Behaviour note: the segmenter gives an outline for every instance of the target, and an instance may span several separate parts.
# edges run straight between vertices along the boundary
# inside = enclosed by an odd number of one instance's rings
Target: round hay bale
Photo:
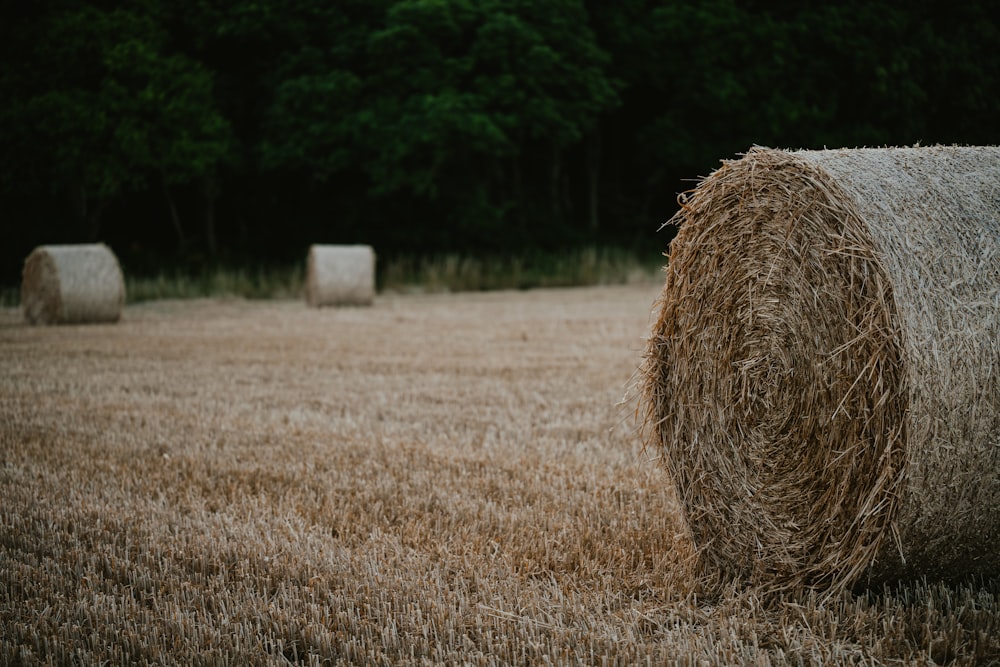
[[[923,147],[789,152],[755,147],[739,160],[727,161],[681,200],[663,288],[640,379],[645,436],[660,453],[680,499],[708,586],[736,581],[770,590],[841,589],[854,585],[915,576],[942,578],[1000,572],[1000,245],[1000,147]]]
[[[375,254],[371,246],[365,245],[321,245],[315,244],[310,247],[307,258],[306,295],[308,305],[313,306],[372,305],[375,294]]]
[[[105,244],[80,244],[76,245],[44,245],[35,248],[25,260],[22,277],[21,301],[26,319],[30,324],[84,323],[115,322],[119,320],[125,299],[125,287],[123,275],[117,259],[113,252]]]

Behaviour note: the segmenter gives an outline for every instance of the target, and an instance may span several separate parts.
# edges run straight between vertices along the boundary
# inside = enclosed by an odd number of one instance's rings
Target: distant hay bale
[[[309,250],[307,259],[306,298],[308,304],[313,307],[351,305],[370,305],[374,302],[375,288],[375,254],[372,248],[366,245],[312,245]]]
[[[77,245],[47,245],[36,247],[25,260],[22,277],[21,300],[27,322],[33,324],[84,323],[115,322],[119,320],[125,299],[125,286],[121,269],[114,253],[105,244],[81,244]]]
[[[790,152],[754,147],[740,160],[727,161],[682,199],[663,288],[640,379],[646,442],[658,449],[681,501],[708,585],[735,581],[772,590],[833,589],[916,576],[947,578],[1000,572],[1000,147],[924,147]]]

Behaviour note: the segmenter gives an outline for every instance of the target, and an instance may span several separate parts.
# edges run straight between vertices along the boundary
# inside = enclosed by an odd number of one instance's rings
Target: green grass
[[[563,253],[537,253],[514,256],[497,256],[477,257],[454,254],[426,257],[413,257],[391,260],[379,270],[380,289],[390,291],[474,291],[638,283],[657,279],[664,259],[658,255],[641,258],[634,253],[615,248],[590,247]]]
[[[249,269],[245,268],[217,267],[194,273],[181,271],[164,272],[154,276],[126,276],[126,292],[129,303],[163,299],[178,299],[212,297],[239,297],[253,299],[268,299],[299,298],[303,293],[304,269],[300,264],[286,267]]]
[[[663,257],[657,254],[641,257],[636,253],[616,248],[589,247],[560,253],[529,253],[518,255],[477,256],[456,254],[391,257],[377,264],[378,289],[382,292],[455,292],[639,283],[659,280]],[[292,265],[253,268],[221,266],[194,271],[180,269],[163,271],[155,275],[134,275],[125,269],[127,301],[133,303],[163,299],[182,299],[212,297],[233,297],[253,299],[295,299],[303,297],[305,269],[303,261]],[[0,307],[17,307],[20,303],[19,287],[0,287]]]

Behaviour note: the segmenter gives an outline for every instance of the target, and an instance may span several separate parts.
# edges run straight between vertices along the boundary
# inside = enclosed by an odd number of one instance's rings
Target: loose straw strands
[[[315,244],[310,247],[307,257],[306,298],[308,305],[315,307],[327,306],[368,305],[373,304],[375,293],[375,254],[373,249],[366,245],[327,245]]]
[[[864,581],[924,574],[948,576],[1000,570],[1000,387],[995,369],[1000,369],[1000,195],[1000,148],[937,147],[798,152],[753,148],[740,160],[728,161],[682,199],[664,287],[642,371],[645,436],[659,450],[682,503],[708,582],[738,580],[773,589],[813,587],[835,590]]]
[[[124,278],[116,256],[105,244],[80,244],[76,245],[46,245],[35,248],[25,260],[22,279],[21,300],[26,320],[32,324],[115,322],[119,320],[125,299]]]

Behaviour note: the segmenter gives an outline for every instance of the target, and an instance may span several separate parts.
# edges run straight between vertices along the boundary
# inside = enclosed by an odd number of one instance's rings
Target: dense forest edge
[[[1000,2],[859,2],[572,0],[342,0],[332,3],[225,0],[49,1],[0,3],[0,287],[17,286],[24,257],[38,244],[102,241],[111,245],[130,275],[154,275],[219,267],[289,267],[301,262],[310,243],[369,243],[387,266],[424,257],[543,257],[613,247],[641,258],[660,257],[672,231],[658,229],[676,210],[676,196],[719,165],[755,144],[791,148],[931,144],[997,144],[1000,140]]]

